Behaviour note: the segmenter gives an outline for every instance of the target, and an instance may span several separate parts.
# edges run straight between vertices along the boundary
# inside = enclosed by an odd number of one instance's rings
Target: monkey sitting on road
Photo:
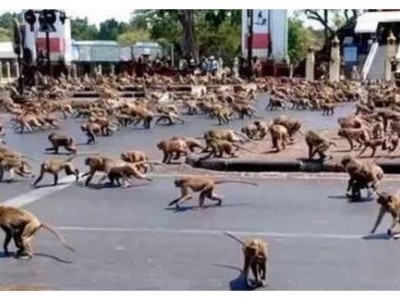
[[[387,193],[379,193],[378,191],[377,196],[378,194],[377,203],[381,205],[376,221],[372,230],[371,229],[371,234],[375,233],[376,230],[380,224],[385,214],[388,213],[392,216],[392,223],[387,231],[388,235],[392,235],[395,227],[400,221],[400,196]]]
[[[54,185],[58,185],[58,173],[64,170],[67,176],[71,175],[75,175],[77,182],[79,179],[79,170],[75,168],[74,167],[71,162],[73,159],[77,157],[76,155],[71,157],[67,159],[62,161],[53,159],[43,162],[41,165],[40,173],[38,177],[33,183],[32,185],[35,186],[42,180],[45,173],[53,174],[54,178]]]
[[[31,213],[22,209],[12,207],[0,206],[0,227],[4,230],[6,235],[4,243],[4,251],[6,255],[9,255],[8,246],[13,236],[18,248],[17,256],[22,257],[32,257],[33,253],[31,244],[35,234],[39,231],[40,228],[45,228],[54,234],[66,248],[72,251],[76,251],[72,247],[68,245],[63,237],[58,232],[48,225],[42,222],[35,216]]]
[[[244,262],[243,273],[246,285],[252,288],[261,287],[267,286],[266,285],[267,261],[268,257],[268,243],[262,240],[258,239],[254,239],[243,241],[232,234],[224,231],[224,234],[232,238],[241,244],[243,248]],[[252,271],[255,279],[255,284],[253,285],[249,284],[249,273],[250,267]]]
[[[48,136],[48,139],[52,145],[52,147],[44,149],[47,151],[54,151],[54,154],[58,154],[59,148],[59,147],[63,147],[68,151],[74,153],[75,155],[77,151],[75,145],[74,140],[71,136],[57,133],[53,133]]]
[[[181,189],[181,196],[174,200],[169,203],[168,206],[176,205],[176,208],[179,208],[179,202],[182,201],[182,202],[190,200],[192,197],[190,190],[194,192],[200,192],[199,199],[199,207],[204,208],[205,197],[216,202],[219,207],[222,203],[222,199],[220,195],[215,194],[214,190],[217,185],[225,183],[240,183],[258,186],[258,184],[253,182],[248,181],[236,180],[217,180],[210,177],[204,176],[194,176],[190,175],[186,176],[178,177],[174,182],[175,186]]]

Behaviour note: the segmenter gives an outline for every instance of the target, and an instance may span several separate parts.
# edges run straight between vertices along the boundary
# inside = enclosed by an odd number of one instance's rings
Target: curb
[[[191,154],[187,158],[185,162],[195,168],[200,168],[219,171],[246,172],[297,172],[316,173],[321,172],[340,173],[344,173],[343,167],[334,162],[326,162],[322,163],[318,161],[287,160],[283,161],[267,161],[260,159],[220,158],[211,158],[203,161],[199,161],[200,156]],[[400,163],[383,162],[378,164],[386,174],[400,174]]]

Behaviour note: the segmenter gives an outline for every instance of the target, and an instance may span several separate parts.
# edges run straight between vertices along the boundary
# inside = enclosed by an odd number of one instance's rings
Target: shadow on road
[[[245,284],[245,282],[242,271],[240,268],[233,266],[221,264],[213,264],[213,266],[230,269],[234,270],[239,272],[239,275],[234,279],[229,282],[230,290],[235,291],[249,291],[253,289],[249,287]]]
[[[361,237],[365,240],[388,240],[393,238],[389,235],[385,233],[380,233],[382,234],[372,234]]]
[[[50,258],[56,261],[66,264],[72,264],[73,262],[74,261],[70,261],[64,260],[53,255],[42,253],[35,253],[35,256]]]

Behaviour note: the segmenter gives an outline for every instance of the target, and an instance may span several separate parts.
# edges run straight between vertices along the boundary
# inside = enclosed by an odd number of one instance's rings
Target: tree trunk
[[[195,19],[194,10],[181,10],[179,15],[179,19],[181,23],[183,30],[182,48],[184,57],[192,57],[198,60],[198,56],[197,49],[195,41]]]

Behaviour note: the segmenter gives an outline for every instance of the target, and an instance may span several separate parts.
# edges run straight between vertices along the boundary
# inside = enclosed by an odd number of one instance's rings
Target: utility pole
[[[248,66],[248,78],[251,79],[253,72],[252,61],[252,57],[253,37],[253,22],[254,22],[253,18],[254,14],[253,15],[253,10],[249,9],[251,10],[247,10],[248,33],[247,42],[248,58],[247,56]]]

